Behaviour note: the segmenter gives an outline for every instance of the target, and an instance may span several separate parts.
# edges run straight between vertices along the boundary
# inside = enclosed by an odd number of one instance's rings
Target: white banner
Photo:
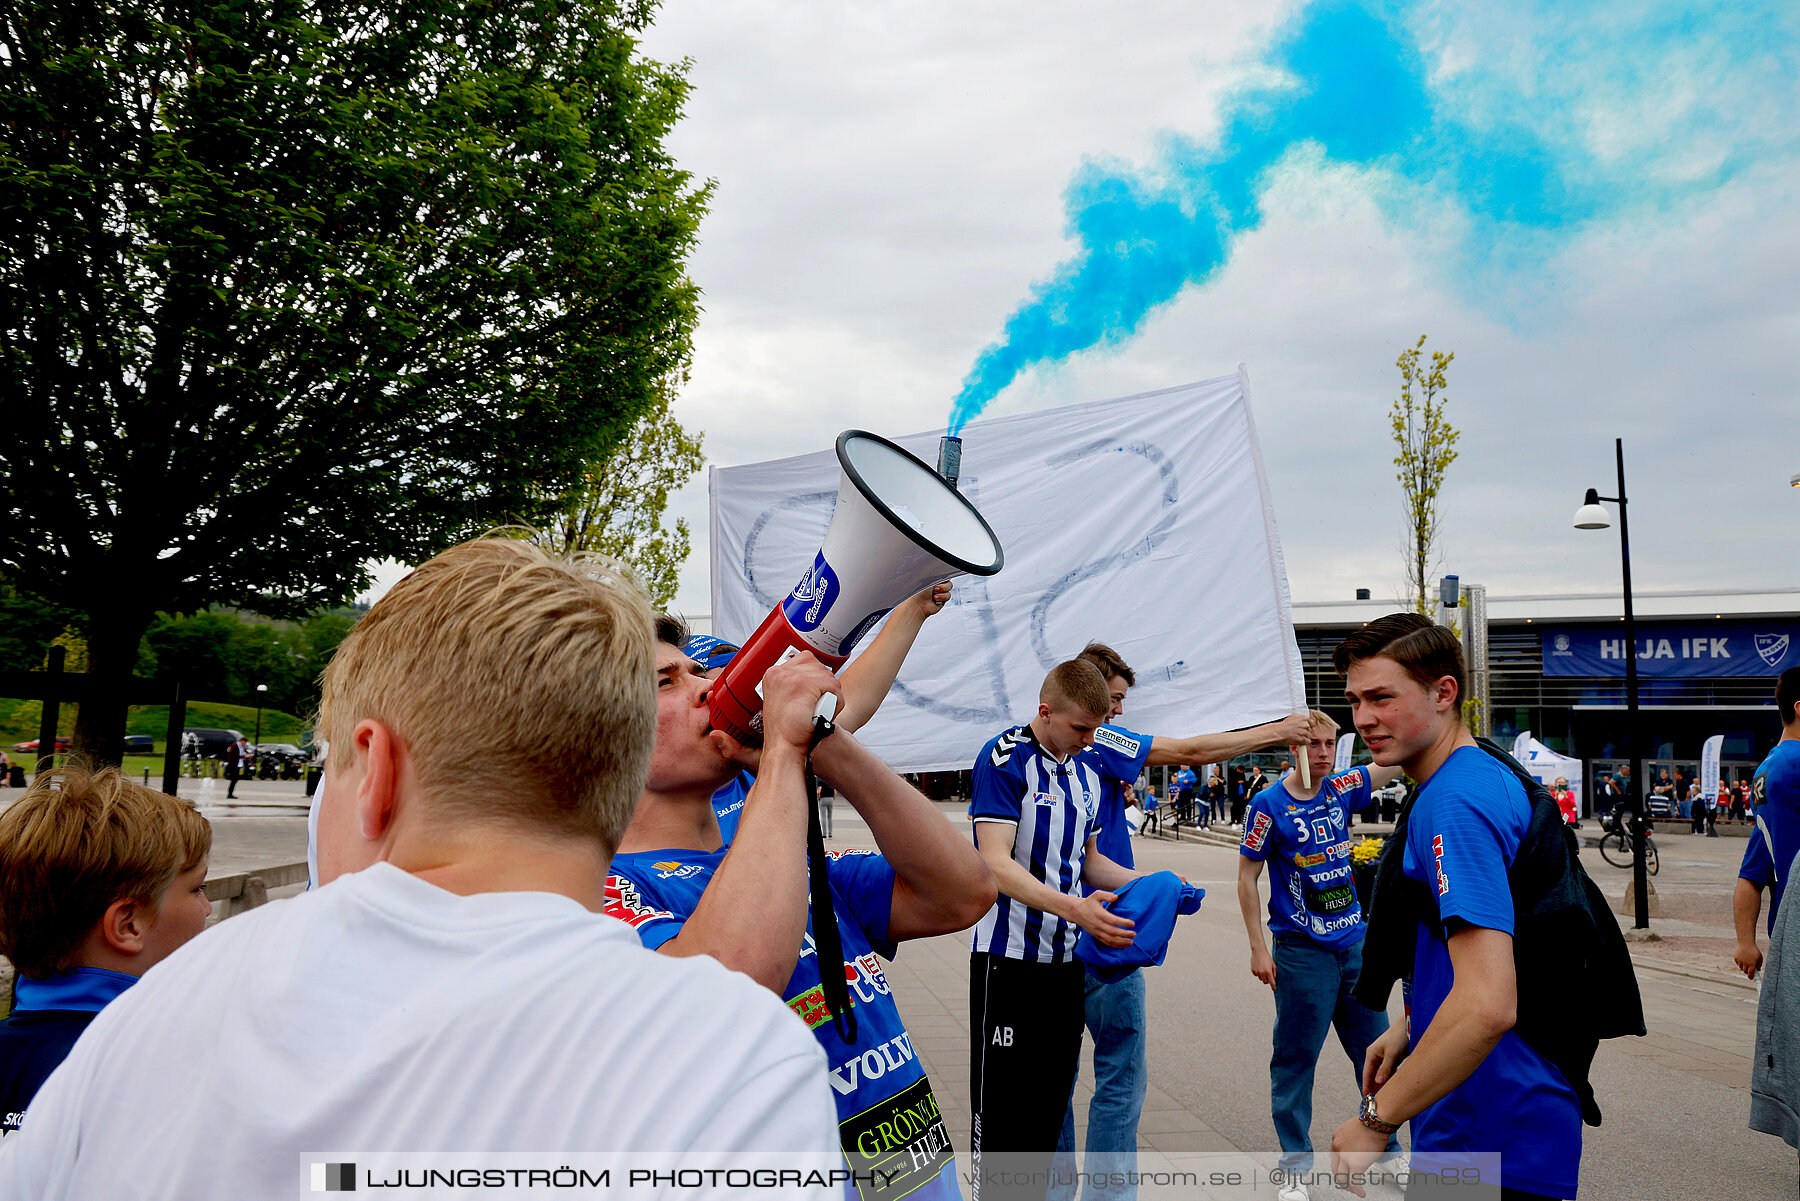
[[[1333,772],[1342,772],[1351,766],[1353,751],[1356,735],[1354,731],[1345,731],[1336,742]]]
[[[1183,735],[1240,728],[1306,709],[1285,569],[1248,399],[1247,376],[1238,375],[1131,397],[972,423],[964,431],[962,490],[989,522],[1005,547],[1005,568],[992,579],[958,578],[950,607],[927,623],[882,711],[858,737],[898,771],[964,770],[995,732],[1033,717],[1044,672],[1095,639],[1118,649],[1137,675],[1122,723],[1141,732]],[[809,570],[829,522],[840,475],[830,449],[802,456],[710,471],[713,632],[727,639],[745,639]],[[928,463],[935,463],[940,430],[894,439]]]
[[[1715,735],[1710,737],[1703,743],[1699,774],[1702,793],[1710,801],[1718,798],[1721,788],[1721,759],[1723,735]]]

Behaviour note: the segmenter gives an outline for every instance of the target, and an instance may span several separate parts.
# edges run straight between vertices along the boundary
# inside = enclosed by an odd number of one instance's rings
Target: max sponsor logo
[[[1352,772],[1347,774],[1328,778],[1326,782],[1327,788],[1334,797],[1340,797],[1356,788],[1361,782],[1360,772]]]
[[[1250,826],[1245,832],[1243,844],[1248,850],[1257,851],[1262,849],[1273,820],[1268,814],[1259,812],[1254,817]]]
[[[1448,894],[1450,885],[1444,867],[1444,855],[1443,840],[1441,834],[1433,837],[1433,846],[1437,892],[1440,896]]]

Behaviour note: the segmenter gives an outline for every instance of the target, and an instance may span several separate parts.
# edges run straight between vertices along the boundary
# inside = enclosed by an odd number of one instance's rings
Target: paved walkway
[[[1605,1124],[1584,1131],[1582,1199],[1794,1197],[1797,1171],[1796,1153],[1777,1139],[1746,1128],[1757,985],[1718,971],[1656,957],[1657,943],[1634,946],[1649,1036],[1603,1043],[1592,1074]],[[1248,946],[1235,898],[1236,850],[1231,846],[1139,839],[1139,867],[1175,869],[1208,890],[1202,911],[1180,923],[1165,966],[1149,970],[1150,1080],[1139,1140],[1142,1170],[1195,1165],[1194,1153],[1234,1151],[1271,1155],[1277,1145],[1268,1108],[1268,1059],[1273,1023],[1273,997],[1248,972]],[[960,1152],[967,1150],[970,1117],[966,933],[906,944],[888,973]],[[1685,923],[1716,943],[1721,897],[1725,936],[1729,936],[1729,894],[1743,842],[1659,836],[1664,864],[1658,883],[1665,896],[1692,907],[1699,919]],[[1354,1114],[1357,1093],[1348,1061],[1332,1039],[1324,1049],[1315,1090],[1314,1145],[1327,1148],[1332,1128]],[[833,845],[868,845],[866,827],[839,804]],[[1624,874],[1593,855],[1583,859],[1607,893],[1622,896]],[[1091,1090],[1091,1057],[1085,1052],[1075,1111],[1081,1125]],[[1259,1191],[1190,1189],[1186,1195],[1271,1196],[1266,1179]],[[1314,1189],[1315,1201],[1344,1194]]]
[[[1707,965],[1730,961],[1729,896],[1743,842],[1658,834],[1664,867],[1656,882],[1670,917],[1651,923],[1666,941],[1634,945],[1650,1035],[1603,1043],[1592,1074],[1606,1123],[1585,1133],[1581,1197],[1590,1201],[1637,1201],[1641,1198],[1770,1198],[1795,1196],[1796,1156],[1783,1142],[1746,1129],[1757,986]],[[1151,1028],[1150,1079],[1140,1134],[1142,1170],[1254,1166],[1235,1152],[1272,1155],[1276,1144],[1268,1107],[1267,1065],[1273,1021],[1273,997],[1248,972],[1248,949],[1234,894],[1237,854],[1230,845],[1139,839],[1139,866],[1178,870],[1209,893],[1201,912],[1180,922],[1166,964],[1147,978]],[[966,1168],[970,1118],[966,933],[908,943],[886,971]],[[304,799],[299,784],[245,781],[238,789],[240,804],[224,806],[221,781],[214,796],[200,797],[201,781],[184,780],[215,822],[214,875],[302,859],[305,845]],[[1312,1132],[1315,1146],[1327,1146],[1332,1127],[1354,1113],[1357,1094],[1348,1060],[1330,1043],[1322,1054]],[[1145,1191],[1145,1196],[1271,1197],[1267,1180],[1211,1189],[1203,1185]],[[836,804],[833,847],[871,846],[867,828],[846,804]],[[1625,873],[1585,854],[1587,866],[1609,895],[1622,895]],[[1091,1064],[1085,1055],[1075,1112],[1082,1126],[1091,1089]],[[960,806],[943,805],[946,818],[961,824]],[[1342,1195],[1315,1189],[1316,1201]]]

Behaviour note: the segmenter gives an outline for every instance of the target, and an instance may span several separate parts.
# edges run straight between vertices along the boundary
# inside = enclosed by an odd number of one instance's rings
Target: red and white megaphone
[[[831,523],[812,566],[789,595],[773,609],[714,684],[710,696],[711,724],[741,742],[751,744],[760,741],[761,679],[772,665],[807,650],[834,670],[846,662],[856,642],[896,605],[927,587],[963,574],[990,576],[1001,570],[1004,555],[996,535],[972,504],[925,463],[886,438],[850,429],[835,440],[842,477]]]

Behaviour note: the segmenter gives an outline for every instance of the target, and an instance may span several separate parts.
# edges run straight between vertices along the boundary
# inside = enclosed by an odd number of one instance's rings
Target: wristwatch
[[[1358,1118],[1363,1125],[1373,1131],[1383,1134],[1392,1134],[1398,1129],[1398,1124],[1383,1121],[1377,1111],[1375,1094],[1371,1093],[1364,1096],[1361,1101]]]

